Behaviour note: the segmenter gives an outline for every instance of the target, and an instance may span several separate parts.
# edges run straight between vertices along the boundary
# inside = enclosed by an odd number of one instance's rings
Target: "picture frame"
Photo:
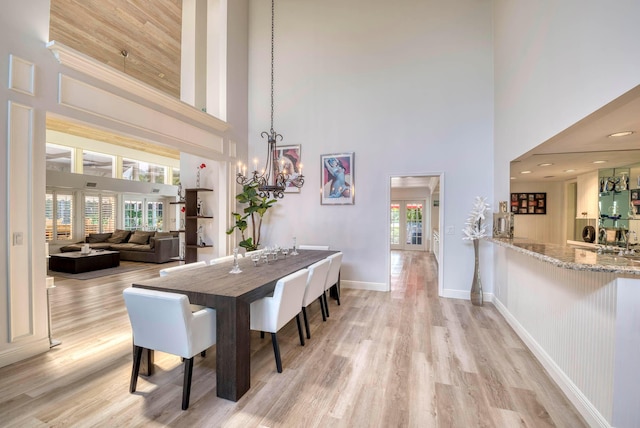
[[[285,146],[278,146],[276,152],[276,159],[273,161],[278,163],[279,170],[286,169],[292,180],[302,174],[301,145],[287,145]],[[286,193],[300,193],[301,189],[289,183],[288,183],[284,191]]]
[[[511,193],[511,213],[516,214],[545,215],[547,210],[546,197],[546,193],[538,192],[519,192],[517,193]]]
[[[353,205],[355,193],[354,152],[342,152],[344,153],[323,154],[320,159],[321,183],[321,205]]]

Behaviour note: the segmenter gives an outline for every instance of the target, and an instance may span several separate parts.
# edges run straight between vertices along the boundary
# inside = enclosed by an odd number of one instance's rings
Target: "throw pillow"
[[[118,230],[114,231],[109,239],[107,239],[107,242],[112,243],[121,243],[126,242],[129,237],[131,233],[131,231],[125,230]]]
[[[130,243],[144,245],[148,244],[150,236],[154,234],[156,232],[136,231],[130,236],[130,237],[128,241]]]
[[[97,243],[106,242],[108,238],[110,238],[112,234],[110,233],[91,233],[87,236],[86,241],[88,243]]]

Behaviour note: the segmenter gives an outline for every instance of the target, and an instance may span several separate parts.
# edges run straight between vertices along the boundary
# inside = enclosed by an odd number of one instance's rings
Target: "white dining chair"
[[[333,288],[335,292],[338,305],[340,305],[340,287],[339,283],[340,277],[340,270],[343,256],[343,252],[338,252],[327,257],[330,261],[330,268],[327,277],[325,285],[325,293],[323,293],[323,298],[325,302],[325,307],[327,316],[329,316],[329,307],[328,302],[326,296],[326,292],[331,290]]]
[[[205,261],[196,262],[162,269],[159,272],[160,276],[163,277],[175,273],[207,266]]]
[[[302,269],[278,280],[274,289],[273,296],[268,296],[256,301],[252,302],[250,306],[250,329],[259,331],[262,333],[267,332],[271,333],[272,341],[276,363],[277,371],[282,373],[282,364],[277,336],[277,332],[292,319],[296,318],[300,341],[300,345],[304,346],[304,339],[299,316],[308,276],[308,269]]]
[[[224,256],[213,259],[211,259],[209,263],[210,265],[214,265],[220,263],[221,263],[232,260],[234,259],[234,255],[227,255],[229,256]]]
[[[160,277],[164,277],[170,275],[207,266],[207,262],[203,261],[196,262],[167,268],[166,268],[159,271]],[[206,307],[200,305],[190,304],[191,311],[194,312],[204,309]]]
[[[182,402],[182,409],[186,410],[189,405],[190,393],[194,356],[199,353],[204,356],[204,352],[210,347],[216,343],[216,313],[214,309],[208,308],[192,313],[189,307],[189,301],[186,295],[146,289],[130,287],[123,291],[124,298],[133,333],[134,354],[130,385],[130,392],[135,393],[143,349],[159,351],[179,356],[184,359],[184,372]]]
[[[320,302],[320,306],[322,313],[323,321],[326,321],[326,319],[323,296],[324,295],[326,280],[331,263],[329,259],[325,259],[308,266],[309,273],[302,305],[302,310],[307,339],[310,339],[310,329],[307,312],[307,307],[317,300]]]
[[[329,250],[329,246],[327,245],[299,245],[298,249],[303,250]]]

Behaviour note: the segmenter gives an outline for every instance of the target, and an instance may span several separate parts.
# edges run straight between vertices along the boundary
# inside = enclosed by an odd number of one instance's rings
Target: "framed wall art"
[[[546,214],[546,193],[527,193],[521,192],[519,193],[511,193],[511,212],[514,214]]]
[[[321,205],[347,205],[354,204],[355,185],[354,174],[354,152],[347,152],[343,153],[327,154],[321,156]]]
[[[278,162],[278,166],[281,171],[285,170],[289,174],[291,179],[294,179],[302,174],[301,151],[301,145],[290,145],[288,146],[278,146],[276,152],[276,161]],[[289,183],[288,183],[284,191],[286,193],[299,193],[301,189]]]

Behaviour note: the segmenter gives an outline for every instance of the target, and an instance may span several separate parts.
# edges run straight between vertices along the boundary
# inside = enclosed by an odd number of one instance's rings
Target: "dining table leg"
[[[217,296],[215,305],[216,311],[216,362],[217,396],[233,401],[237,401],[247,392],[250,386],[250,303],[234,297]]]

